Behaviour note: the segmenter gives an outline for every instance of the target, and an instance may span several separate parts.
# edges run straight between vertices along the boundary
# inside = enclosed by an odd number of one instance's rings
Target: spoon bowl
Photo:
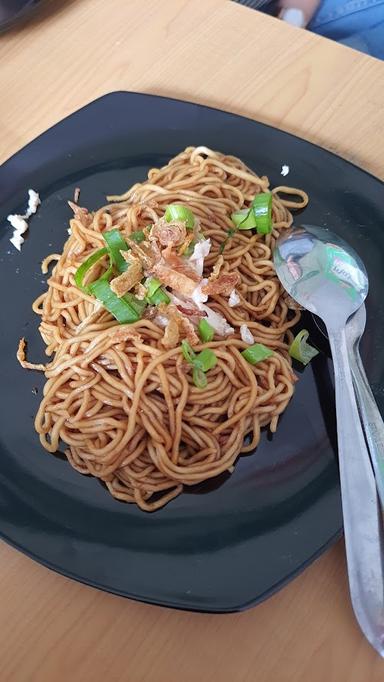
[[[315,226],[303,226],[290,231],[278,240],[274,254],[274,261],[278,276],[284,287],[297,302],[323,319],[327,327],[342,327],[349,317],[363,304],[368,292],[368,277],[364,264],[356,252],[343,240],[328,229]]]

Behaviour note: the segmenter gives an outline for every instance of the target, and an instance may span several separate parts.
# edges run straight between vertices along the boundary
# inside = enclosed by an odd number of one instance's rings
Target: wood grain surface
[[[383,63],[225,0],[68,0],[45,2],[33,18],[0,37],[0,161],[4,160],[45,129],[96,97],[114,90],[133,90],[172,96],[212,105],[266,122],[327,147],[383,178],[384,126],[384,67]],[[136,603],[83,586],[49,571],[2,543],[0,547],[0,682],[251,682],[383,682],[384,664],[365,641],[355,622],[349,600],[342,541],[281,592],[252,611],[233,615],[190,614]]]

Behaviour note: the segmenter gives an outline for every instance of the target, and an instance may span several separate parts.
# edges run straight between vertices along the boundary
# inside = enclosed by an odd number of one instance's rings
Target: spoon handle
[[[372,464],[374,469],[377,489],[382,507],[384,508],[384,423],[369,384],[360,356],[358,343],[355,343],[349,356],[350,360],[354,387],[359,411],[369,449]]]
[[[375,649],[384,657],[384,590],[382,521],[374,476],[361,424],[354,391],[346,341],[345,328],[327,329],[333,357],[335,378],[339,460],[346,551],[351,598],[356,617],[364,634]]]

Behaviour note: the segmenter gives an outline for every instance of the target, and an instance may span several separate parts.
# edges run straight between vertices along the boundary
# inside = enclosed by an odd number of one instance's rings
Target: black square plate
[[[149,95],[119,92],[98,99],[47,131],[11,158],[0,169],[1,242],[0,253],[2,295],[0,355],[1,393],[0,428],[0,534],[4,539],[50,568],[89,584],[136,599],[188,609],[222,612],[243,609],[265,598],[300,571],[340,535],[342,525],[337,464],[332,383],[325,351],[301,374],[296,391],[273,439],[265,432],[256,453],[239,459],[234,474],[189,490],[153,515],[114,500],[96,480],[76,473],[62,457],[43,452],[33,428],[33,419],[41,398],[44,379],[39,373],[23,371],[14,358],[20,336],[28,337],[30,359],[43,359],[43,344],[37,331],[38,320],[31,310],[31,302],[46,286],[39,266],[44,255],[63,249],[70,213],[67,203],[77,185],[81,186],[81,204],[93,209],[105,203],[105,194],[121,192],[146,175],[148,168],[162,165],[187,146],[203,144],[240,157],[257,172],[269,176],[273,185],[282,184],[280,173],[282,163],[291,166],[287,184],[304,188],[310,194],[310,204],[303,216],[304,222],[330,226],[355,247],[367,265],[372,289],[368,301],[368,323],[361,354],[378,401],[384,407],[383,282],[383,185],[375,178],[338,157],[303,140],[248,119],[203,106]],[[10,245],[6,217],[10,212],[23,212],[29,186],[40,192],[42,203],[36,216],[31,219],[29,235],[20,254]]]

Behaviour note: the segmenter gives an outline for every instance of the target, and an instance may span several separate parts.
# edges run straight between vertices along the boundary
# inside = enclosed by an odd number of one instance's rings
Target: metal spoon
[[[306,226],[291,231],[278,240],[274,255],[274,259],[277,275],[288,293],[300,304],[320,317],[326,325],[333,358],[335,376],[339,461],[346,551],[351,598],[356,617],[364,634],[375,649],[384,657],[384,602],[383,535],[381,514],[374,475],[358,412],[349,362],[345,328],[348,318],[364,303],[368,290],[368,278],[364,265],[358,255],[341,239],[325,228]]]

